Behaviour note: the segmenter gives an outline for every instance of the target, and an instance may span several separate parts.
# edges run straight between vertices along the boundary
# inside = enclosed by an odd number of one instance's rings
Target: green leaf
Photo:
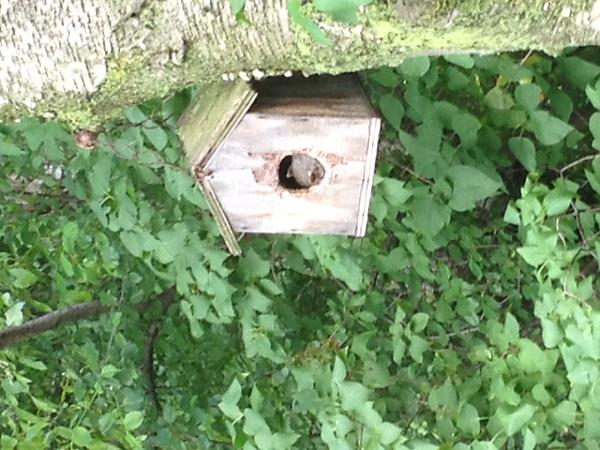
[[[477,118],[471,114],[467,113],[459,113],[452,118],[452,129],[459,135],[461,142],[461,147],[466,148],[471,147],[477,143],[477,134],[482,125]]]
[[[363,408],[365,403],[368,399],[369,390],[363,385],[356,382],[344,381],[340,383],[339,390],[341,398],[341,406],[344,411],[359,411]]]
[[[537,441],[536,437],[533,432],[531,432],[529,428],[527,428],[523,430],[523,450],[534,450]]]
[[[569,96],[569,95],[558,89],[554,89],[548,96],[551,110],[555,113],[557,117],[566,122],[568,122],[570,118],[573,111],[573,102]]]
[[[474,61],[473,57],[467,54],[457,54],[453,55],[444,55],[444,59],[449,62],[458,66],[462,67],[466,69],[471,69],[474,65]]]
[[[552,400],[552,396],[550,394],[546,389],[542,383],[537,383],[531,391],[532,397],[542,405],[544,406],[548,406]]]
[[[511,95],[499,86],[496,86],[489,91],[488,91],[483,100],[483,103],[489,107],[499,110],[508,110],[514,106],[514,101]]]
[[[550,419],[560,427],[568,427],[572,426],[575,422],[577,410],[577,406],[575,402],[566,400],[564,400],[551,410],[550,415]]]
[[[412,317],[410,321],[412,325],[412,331],[415,333],[419,333],[424,330],[427,325],[429,318],[428,314],[420,312],[419,313],[415,313]]]
[[[74,246],[75,241],[76,243],[77,236],[79,231],[78,224],[75,222],[70,221],[65,224],[62,229],[62,244],[65,251],[69,253],[73,253],[75,251]]]
[[[524,404],[513,412],[501,418],[501,423],[505,432],[509,436],[511,436],[522,429],[525,425],[526,426],[533,417],[538,408],[530,404]]]
[[[451,217],[451,211],[449,207],[437,199],[430,193],[428,189],[421,189],[415,191],[410,206],[412,226],[416,231],[424,236],[431,238],[438,234],[450,221]]]
[[[476,408],[472,405],[467,403],[461,406],[458,416],[457,421],[457,425],[462,431],[476,437],[480,432],[480,421],[479,414]]]
[[[121,241],[125,247],[133,256],[137,257],[141,257],[143,253],[144,247],[143,236],[136,231],[122,231],[119,235]]]
[[[525,373],[534,373],[547,371],[549,361],[547,357],[550,353],[549,352],[545,352],[534,342],[528,339],[522,339],[519,344],[520,350],[518,358],[521,368]]]
[[[380,182],[376,185],[382,189],[386,200],[392,207],[399,208],[411,197],[412,193],[411,191],[405,188],[406,183],[397,179],[389,178],[382,178]]]
[[[119,369],[114,366],[109,364],[109,365],[104,366],[101,371],[101,376],[105,378],[112,378],[115,374],[119,372],[120,369]]]
[[[530,139],[526,138],[518,137],[513,137],[509,139],[509,147],[519,162],[530,172],[534,172],[536,169],[536,156],[535,147],[533,143]]]
[[[442,134],[442,125],[436,120],[426,119],[423,124],[417,126],[417,137],[413,136],[401,130],[399,132],[399,138],[406,150],[414,159],[414,164],[415,170],[418,174],[428,178],[435,177],[445,170],[446,166],[445,162],[441,160],[440,154]]]
[[[288,0],[288,10],[293,23],[299,26],[309,33],[316,42],[325,46],[332,46],[332,42],[318,25],[303,13],[301,8],[302,4],[301,0]]]
[[[132,411],[127,413],[123,419],[123,425],[127,431],[132,431],[140,427],[144,420],[143,413],[139,411]]]
[[[379,98],[379,107],[383,115],[388,122],[396,129],[400,129],[400,125],[404,114],[404,108],[401,101],[395,96],[391,94],[385,94]]]
[[[22,310],[25,304],[24,302],[17,302],[11,306],[7,311],[5,311],[6,326],[13,326],[20,325],[23,321],[23,315]]]
[[[545,347],[552,348],[558,346],[558,344],[562,342],[563,338],[563,334],[558,324],[554,321],[547,319],[541,319],[542,329],[542,337]]]
[[[542,264],[546,259],[548,252],[545,248],[534,246],[523,246],[525,247],[518,248],[517,251],[526,262],[530,265],[536,267]]]
[[[588,98],[592,104],[595,109],[600,110],[600,83],[597,83],[595,87],[595,88],[588,84],[586,87],[585,91]]]
[[[417,335],[412,335],[410,339],[409,353],[413,360],[420,364],[423,362],[423,354],[429,347],[429,342]]]
[[[180,200],[182,196],[187,198],[191,195],[191,191],[197,189],[193,178],[186,172],[180,169],[169,166],[165,166],[165,189],[169,195],[178,201]]]
[[[270,432],[269,427],[262,415],[256,411],[252,409],[246,408],[243,413],[245,421],[244,422],[243,431],[251,436],[255,436],[262,432]]]
[[[377,429],[379,435],[381,439],[381,444],[386,446],[391,444],[397,440],[402,434],[402,429],[396,425],[388,422],[383,422]]]
[[[72,437],[71,439],[74,444],[80,447],[84,447],[89,448],[92,441],[90,431],[85,428],[79,426],[72,430]]]
[[[509,343],[515,343],[519,340],[520,330],[519,324],[514,316],[508,311],[505,317],[504,330],[504,335]]]
[[[568,191],[562,185],[556,185],[544,198],[543,205],[547,212],[548,216],[554,216],[562,214],[568,210],[574,195],[573,193]]]
[[[358,23],[357,11],[359,7],[370,4],[373,0],[313,0],[313,3],[316,9],[329,15],[335,20],[352,24]]]
[[[538,85],[534,84],[523,84],[518,86],[515,90],[515,98],[518,104],[520,104],[524,109],[528,111],[532,111],[537,108],[540,102],[542,93],[542,89]]]
[[[532,130],[541,144],[547,146],[556,144],[566,137],[569,132],[573,131],[573,127],[567,123],[551,115],[546,111],[535,111],[530,114],[530,125]]]
[[[592,165],[594,171],[585,169],[585,175],[587,180],[591,187],[596,193],[596,194],[600,196],[600,155],[594,159]]]
[[[428,399],[428,403],[431,408],[435,410],[442,409],[450,411],[456,410],[458,400],[456,391],[450,378],[446,378],[444,384],[433,389],[430,394]]]
[[[160,127],[153,122],[149,122],[149,123],[143,126],[142,129],[148,140],[158,151],[162,151],[165,147],[168,142],[168,137],[166,132]]]
[[[368,78],[373,81],[385,87],[394,88],[400,84],[401,80],[400,76],[391,68],[386,66],[383,66],[376,70],[369,73]]]
[[[229,0],[232,15],[236,16],[241,12],[243,12],[245,5],[245,0]]]
[[[275,432],[270,439],[270,448],[275,449],[279,449],[284,450],[293,448],[294,443],[300,438],[300,434],[285,432]]]
[[[449,177],[452,181],[454,187],[449,204],[451,208],[457,211],[466,211],[475,207],[476,202],[491,196],[499,190],[504,184],[497,179],[491,177],[485,173],[474,167],[465,165],[455,165],[450,168],[448,172]]]
[[[240,258],[238,267],[240,272],[244,277],[246,279],[255,279],[267,277],[271,269],[271,262],[267,260],[260,258],[258,254],[253,249],[249,249],[242,258]]]
[[[595,149],[600,150],[600,112],[596,112],[592,114],[589,120],[589,128],[594,138],[592,145]]]
[[[8,143],[2,140],[0,140],[0,155],[11,156],[16,156],[21,155],[26,153],[13,144]]]
[[[109,183],[112,170],[113,162],[112,156],[104,152],[99,152],[97,160],[94,165],[92,170],[88,174],[88,178],[94,197],[102,197],[109,191]]]
[[[577,87],[584,90],[586,86],[600,74],[600,66],[589,62],[577,56],[567,56],[559,59],[559,66],[566,78]]]
[[[324,254],[326,255],[320,255],[319,259],[322,265],[330,271],[332,276],[344,282],[352,291],[358,291],[361,287],[364,281],[363,271],[361,266],[357,262],[356,258],[351,253],[341,250],[334,255]]]
[[[15,278],[13,282],[14,287],[21,289],[26,289],[30,287],[35,284],[38,280],[38,276],[32,272],[28,270],[20,268],[12,268],[7,271]]]
[[[407,77],[420,77],[424,75],[429,70],[430,66],[430,61],[428,57],[424,56],[408,57],[402,62],[399,68],[403,75]]]
[[[124,113],[129,122],[136,125],[141,123],[147,120],[147,116],[143,113],[139,107],[135,106],[128,108]]]
[[[238,418],[243,415],[241,411],[237,405],[241,397],[241,386],[235,378],[230,385],[228,389],[223,396],[221,402],[219,402],[218,406],[225,416],[232,420],[240,419]]]
[[[518,211],[513,205],[509,203],[507,206],[503,219],[505,222],[514,225],[520,225],[520,216]]]

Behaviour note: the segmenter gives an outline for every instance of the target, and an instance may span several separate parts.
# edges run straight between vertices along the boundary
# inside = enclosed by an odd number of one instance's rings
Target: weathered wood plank
[[[366,216],[364,210],[367,206],[375,157],[368,150],[371,143],[376,142],[377,136],[371,137],[370,132],[378,133],[378,127],[373,128],[372,120],[328,117],[297,117],[268,115],[252,112],[247,114],[219,150],[218,155],[209,161],[206,169],[207,178],[223,207],[234,230],[267,233],[315,233],[357,235],[364,234]],[[279,165],[284,156],[298,152],[304,152],[319,160],[325,169],[325,176],[319,184],[308,189],[295,191],[283,188],[279,183]]]
[[[182,140],[184,150],[192,167],[196,167],[212,154],[239,122],[255,100],[257,95],[250,83],[239,80],[234,82],[218,81],[204,86],[178,122],[179,134]]]

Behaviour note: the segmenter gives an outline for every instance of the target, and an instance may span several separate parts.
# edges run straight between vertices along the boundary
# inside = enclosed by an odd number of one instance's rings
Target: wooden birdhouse
[[[240,249],[234,233],[296,233],[365,236],[380,125],[380,121],[354,77],[345,75],[302,78],[274,78],[252,84],[240,80],[236,82],[216,82],[205,87],[180,119],[179,128],[186,154],[231,252],[239,255]]]

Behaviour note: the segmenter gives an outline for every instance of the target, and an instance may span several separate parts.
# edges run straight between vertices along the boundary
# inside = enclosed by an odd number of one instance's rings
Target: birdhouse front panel
[[[206,181],[210,183],[233,229],[240,232],[281,233],[322,233],[364,236],[375,154],[368,151],[372,135],[377,135],[378,127],[367,118],[348,118],[268,114],[263,111],[250,110],[206,165]],[[292,163],[305,155],[307,163],[320,166],[321,178],[307,187],[287,182]]]

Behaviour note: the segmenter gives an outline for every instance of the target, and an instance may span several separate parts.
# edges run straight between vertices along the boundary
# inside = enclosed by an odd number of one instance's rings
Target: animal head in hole
[[[288,189],[305,189],[319,184],[325,175],[325,168],[317,159],[303,153],[299,153],[285,156],[280,163],[279,172],[279,177],[280,185]]]

